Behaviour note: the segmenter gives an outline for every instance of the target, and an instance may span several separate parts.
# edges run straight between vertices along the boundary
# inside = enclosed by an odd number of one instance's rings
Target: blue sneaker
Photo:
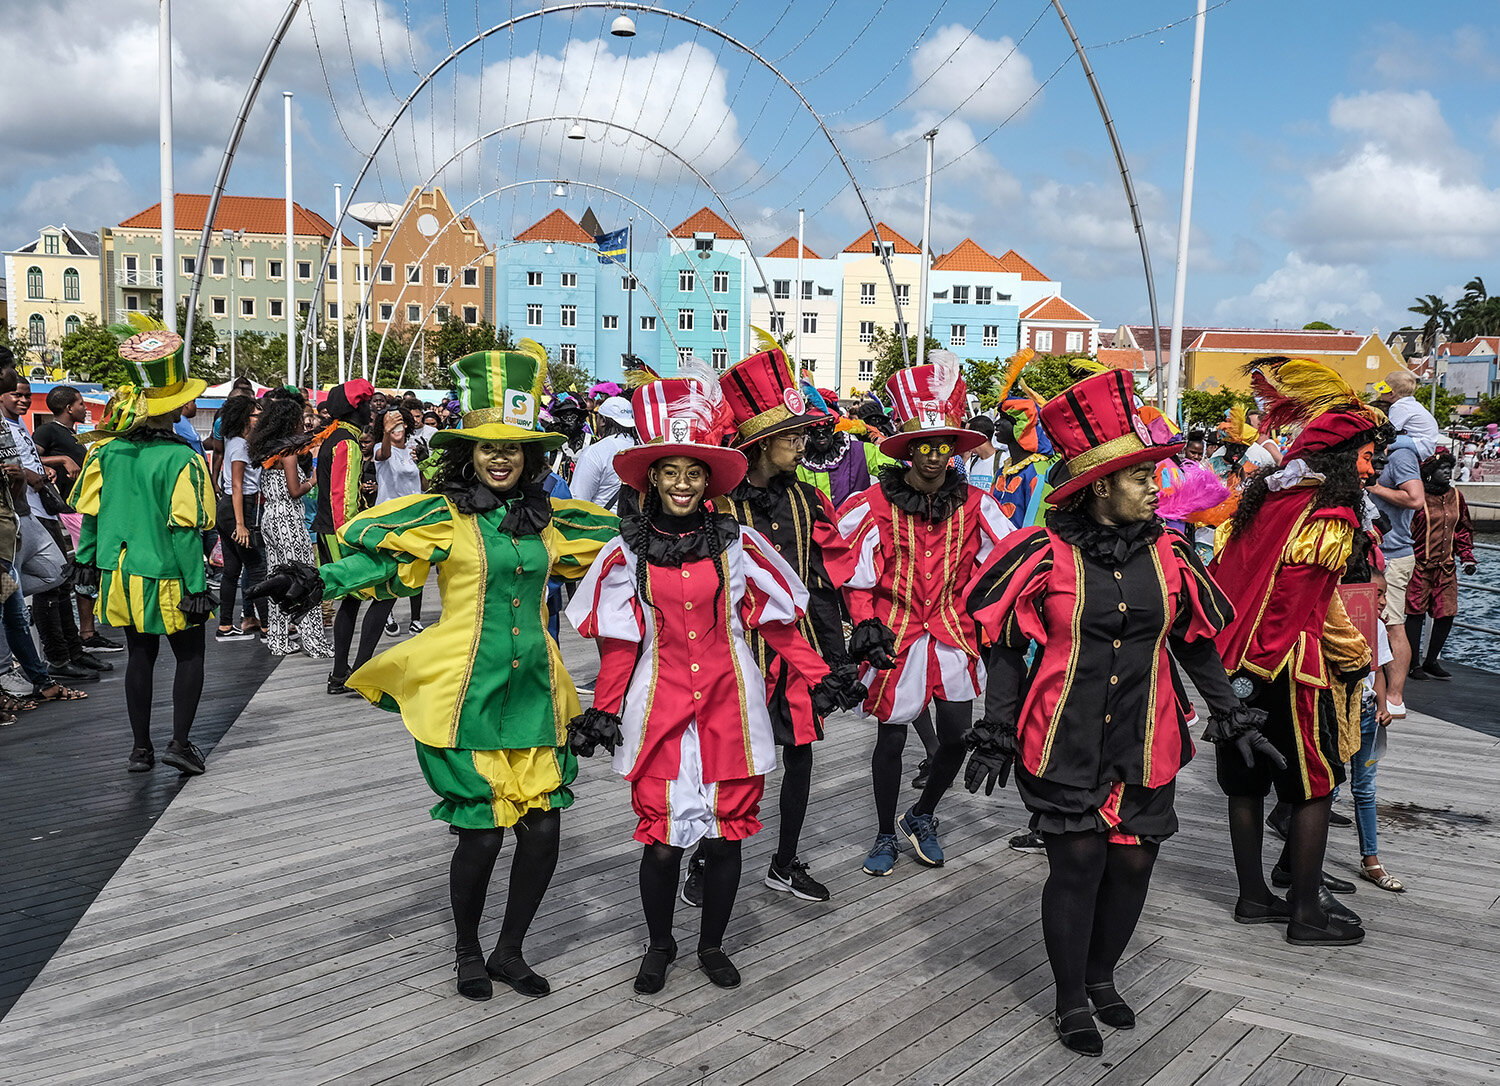
[[[895,834],[879,834],[863,865],[865,873],[872,876],[886,876],[890,874],[896,862],[898,854],[897,840]]]
[[[944,855],[937,834],[938,819],[933,815],[918,815],[912,810],[898,819],[898,829],[908,838],[916,852],[918,859],[929,866],[940,867],[944,865]]]

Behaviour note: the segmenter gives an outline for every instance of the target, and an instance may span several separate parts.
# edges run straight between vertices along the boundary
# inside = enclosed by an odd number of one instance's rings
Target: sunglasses
[[[924,442],[914,447],[915,451],[922,455],[929,455],[936,454],[944,457],[953,456],[956,446],[950,442],[942,442],[938,443]]]

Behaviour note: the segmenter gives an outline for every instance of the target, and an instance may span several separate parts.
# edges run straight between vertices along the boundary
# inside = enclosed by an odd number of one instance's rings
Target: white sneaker
[[[1393,719],[1404,719],[1407,715],[1407,710],[1404,701],[1391,701],[1388,697],[1385,702],[1387,714]]]
[[[33,685],[20,669],[16,668],[0,677],[0,690],[10,696],[19,698],[28,697],[33,693]]]
[[[425,629],[425,625],[420,620],[412,620],[409,625],[408,632],[413,635],[420,633]]]
[[[399,624],[392,618],[387,620],[384,626],[384,631],[387,636],[398,636],[400,632]]]

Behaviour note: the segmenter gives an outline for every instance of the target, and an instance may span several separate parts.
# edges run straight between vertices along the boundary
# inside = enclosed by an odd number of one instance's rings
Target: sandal
[[[7,726],[15,723],[19,719],[14,713],[3,710],[0,710],[0,726]]]
[[[33,697],[39,702],[50,702],[80,700],[88,697],[87,693],[66,687],[55,681],[44,687],[38,687],[34,692]]]
[[[36,702],[28,698],[20,698],[5,694],[0,694],[0,713],[14,713],[33,710],[37,707]]]
[[[1083,1007],[1064,1012],[1054,1013],[1052,1020],[1059,1041],[1067,1048],[1082,1055],[1094,1057],[1101,1056],[1103,1051],[1103,1039],[1096,1027],[1089,1007]],[[1071,1022],[1076,1024],[1070,1028],[1065,1028],[1065,1024]]]
[[[1375,884],[1380,888],[1387,891],[1398,893],[1404,892],[1404,885],[1397,879],[1389,874],[1380,862],[1371,865],[1362,860],[1360,877]]]

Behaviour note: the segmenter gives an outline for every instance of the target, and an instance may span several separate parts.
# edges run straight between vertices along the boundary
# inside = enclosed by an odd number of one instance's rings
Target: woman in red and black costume
[[[1288,923],[1286,941],[1300,945],[1346,945],[1361,942],[1365,932],[1352,914],[1331,915],[1324,900],[1322,871],[1333,788],[1345,778],[1337,748],[1338,732],[1331,691],[1345,693],[1369,673],[1371,649],[1350,621],[1336,592],[1360,530],[1364,480],[1373,477],[1374,446],[1393,435],[1383,413],[1363,403],[1333,369],[1316,362],[1277,356],[1256,359],[1247,367],[1257,399],[1265,405],[1266,428],[1300,427],[1278,469],[1256,473],[1245,486],[1210,570],[1235,607],[1235,619],[1216,639],[1225,664],[1246,702],[1270,715],[1263,731],[1287,765],[1245,761],[1219,753],[1217,774],[1228,801],[1229,824],[1239,891],[1234,917],[1240,923]],[[1273,896],[1265,880],[1262,855],[1264,799],[1272,788],[1292,808],[1285,856],[1291,887],[1286,902]]]
[[[1010,536],[983,567],[967,605],[991,643],[984,719],[974,728],[966,784],[972,791],[1004,781],[1014,759],[1018,789],[1046,846],[1050,870],[1042,898],[1043,933],[1056,985],[1055,1027],[1062,1044],[1084,1054],[1099,1055],[1104,1047],[1088,1004],[1105,1024],[1124,1029],[1134,1027],[1134,1013],[1115,988],[1114,970],[1139,920],[1159,845],[1178,828],[1174,807],[1174,778],[1194,752],[1175,683],[1174,659],[1191,677],[1217,720],[1249,733],[1256,715],[1242,708],[1229,683],[1213,639],[1231,618],[1230,606],[1201,565],[1192,545],[1157,520],[1156,462],[1181,451],[1182,444],[1155,445],[1133,410],[1133,389],[1128,375],[1114,370],[1083,380],[1041,407],[1041,423],[1063,456],[1068,478],[1050,493],[1046,527],[1026,528]],[[1024,656],[1033,643],[1037,650],[1028,672]]]
[[[820,714],[859,703],[866,689],[850,676],[836,675],[796,629],[808,604],[807,589],[766,537],[706,504],[737,486],[747,472],[744,454],[715,444],[732,428],[712,371],[696,363],[693,377],[656,380],[635,390],[633,409],[642,444],[618,453],[613,463],[623,483],[641,493],[639,510],[622,518],[621,533],[596,559],[566,613],[581,635],[598,640],[602,659],[591,708],[574,721],[570,744],[586,757],[600,744],[614,752],[614,769],[629,781],[642,853],[640,891],[650,939],[634,985],[637,993],[659,992],[678,949],[671,928],[683,850],[702,842],[705,859],[698,958],[705,973],[717,987],[736,988],[741,978],[722,946],[741,875],[741,842],[761,829],[758,815],[765,774],[775,767],[775,739],[766,703],[765,681],[745,636],[752,629],[811,687],[811,706]]]

